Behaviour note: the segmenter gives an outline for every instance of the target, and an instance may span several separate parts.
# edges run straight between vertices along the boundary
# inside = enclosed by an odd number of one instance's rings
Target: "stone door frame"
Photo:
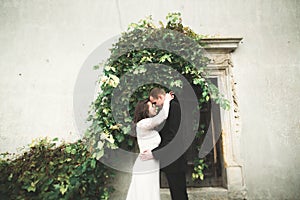
[[[194,199],[246,199],[246,189],[243,171],[244,169],[240,156],[240,137],[241,133],[240,128],[240,120],[237,96],[236,94],[234,76],[232,70],[234,66],[232,62],[231,56],[237,48],[242,38],[238,37],[236,38],[206,38],[202,40],[205,45],[205,50],[207,51],[207,55],[211,60],[210,64],[208,65],[209,77],[216,78],[218,79],[218,87],[220,91],[230,102],[230,110],[226,111],[220,108],[222,134],[221,132],[222,142],[221,148],[223,159],[222,157],[223,172],[222,170],[224,187],[188,188],[189,198]],[[162,198],[169,196],[169,189],[161,189]]]

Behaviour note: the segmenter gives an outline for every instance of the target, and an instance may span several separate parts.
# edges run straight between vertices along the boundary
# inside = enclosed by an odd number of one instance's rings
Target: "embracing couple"
[[[179,129],[181,118],[181,112],[179,103],[173,93],[166,93],[163,89],[157,88],[153,88],[149,94],[149,98],[138,102],[135,109],[134,117],[134,121],[138,144],[140,152],[139,157],[137,158],[133,167],[132,178],[127,195],[126,200],[160,200],[160,185],[159,176],[160,166],[162,172],[164,172],[167,178],[171,194],[172,200],[187,200],[188,198],[186,188],[185,172],[187,167],[187,163],[184,154],[173,159],[170,159],[175,151],[177,151],[183,148],[182,142],[177,143],[170,148],[168,148],[169,144],[175,137]],[[162,108],[157,115],[156,106]]]

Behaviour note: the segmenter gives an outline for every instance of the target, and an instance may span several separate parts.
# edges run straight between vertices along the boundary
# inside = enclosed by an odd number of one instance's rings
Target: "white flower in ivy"
[[[112,74],[110,74],[109,77],[110,77],[109,84],[110,86],[115,87],[119,84],[119,78],[116,76]]]

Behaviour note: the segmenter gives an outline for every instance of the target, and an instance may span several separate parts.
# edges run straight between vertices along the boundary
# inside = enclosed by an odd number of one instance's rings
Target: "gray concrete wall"
[[[249,199],[293,199],[300,198],[300,172],[299,168],[300,138],[300,78],[300,50],[300,2],[296,0],[259,0],[249,1],[223,0],[157,1],[143,1],[127,0],[121,1],[71,0],[42,1],[0,0],[0,141],[0,151],[14,151],[18,147],[30,143],[33,138],[46,136],[63,138],[69,141],[78,138],[73,113],[73,91],[77,76],[84,61],[97,46],[111,37],[125,31],[129,23],[135,22],[151,13],[155,20],[163,20],[169,11],[180,11],[185,23],[198,33],[221,36],[243,36],[243,42],[234,54],[234,76],[236,80],[242,122],[241,137],[241,155],[244,165],[244,173]]]

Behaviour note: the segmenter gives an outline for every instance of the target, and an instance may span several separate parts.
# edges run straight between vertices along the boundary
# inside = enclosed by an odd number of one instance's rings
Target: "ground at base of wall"
[[[240,199],[246,199],[245,194],[244,192],[233,192],[236,194],[234,194],[226,189],[224,188],[218,188],[208,187],[206,188],[188,188],[188,192],[189,200],[221,200]],[[171,200],[169,189],[162,189],[160,190],[161,196],[161,200]]]

